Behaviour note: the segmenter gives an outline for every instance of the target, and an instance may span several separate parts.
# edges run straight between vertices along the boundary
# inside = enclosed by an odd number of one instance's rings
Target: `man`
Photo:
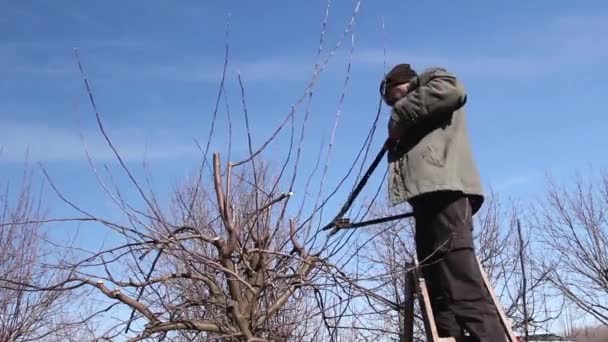
[[[467,98],[464,88],[454,75],[442,68],[427,69],[419,75],[407,64],[399,64],[392,69],[381,83],[380,90],[385,102],[392,107],[387,144],[389,165],[389,198],[393,206],[407,201],[413,207],[416,230],[415,237],[417,254],[421,269],[429,287],[431,304],[440,337],[454,336],[459,341],[465,341],[464,329],[470,333],[469,341],[481,341],[500,342],[505,340],[505,335],[488,292],[485,288],[475,254],[472,234],[473,226],[472,217],[480,209],[484,199],[480,177],[470,148],[464,108]]]

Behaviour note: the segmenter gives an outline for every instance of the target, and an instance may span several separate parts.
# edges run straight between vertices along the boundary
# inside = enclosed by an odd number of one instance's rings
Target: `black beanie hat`
[[[389,89],[397,85],[408,82],[414,77],[418,76],[415,70],[412,69],[410,64],[398,64],[389,71],[382,82],[380,84],[380,92],[383,97],[387,88]]]

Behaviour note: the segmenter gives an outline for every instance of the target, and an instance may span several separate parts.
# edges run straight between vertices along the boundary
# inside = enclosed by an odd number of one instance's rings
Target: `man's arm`
[[[410,126],[420,119],[440,114],[449,114],[463,106],[466,102],[466,93],[463,86],[453,74],[441,68],[435,68],[422,73],[418,78],[414,79],[412,86],[413,90],[396,102],[393,107],[393,111],[389,125],[389,135],[392,130],[397,130],[396,126]]]

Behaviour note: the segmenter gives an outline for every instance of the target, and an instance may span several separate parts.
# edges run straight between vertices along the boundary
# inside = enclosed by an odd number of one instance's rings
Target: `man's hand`
[[[388,128],[388,137],[385,146],[387,150],[391,150],[397,145],[398,141],[402,138],[403,132],[399,130],[398,126],[394,120],[390,119],[389,121]]]
[[[393,140],[389,138],[385,141],[384,148],[388,151],[390,151],[394,149],[398,142],[397,140]]]

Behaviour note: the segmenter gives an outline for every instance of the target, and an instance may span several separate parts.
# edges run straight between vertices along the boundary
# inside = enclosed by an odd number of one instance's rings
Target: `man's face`
[[[393,106],[397,101],[406,95],[409,89],[409,87],[410,83],[408,81],[407,83],[403,83],[386,90],[385,101],[389,106]]]

